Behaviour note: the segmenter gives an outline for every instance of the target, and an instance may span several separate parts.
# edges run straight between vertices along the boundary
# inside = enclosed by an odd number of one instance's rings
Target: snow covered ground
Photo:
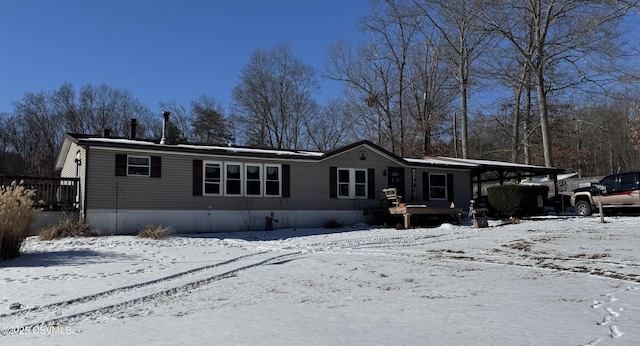
[[[27,239],[21,258],[0,262],[0,334],[1,345],[89,345],[93,344],[154,345],[372,345],[639,345],[640,337],[640,217],[609,217],[604,225],[599,218],[547,217],[510,224],[491,220],[489,228],[475,229],[468,224],[400,230],[362,226],[334,230],[316,229],[293,229],[259,232],[177,236],[158,241],[122,236],[41,241],[34,237]]]

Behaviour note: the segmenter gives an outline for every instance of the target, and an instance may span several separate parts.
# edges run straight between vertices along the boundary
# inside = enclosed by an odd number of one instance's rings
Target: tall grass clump
[[[26,238],[30,235],[32,223],[35,217],[36,210],[32,208],[34,192],[25,188],[22,181],[19,184],[14,181],[8,186],[0,185],[0,260],[8,259],[18,257],[20,253],[20,249]]]
[[[74,221],[70,217],[65,217],[56,224],[41,230],[38,235],[40,240],[50,240],[71,237],[91,237],[100,235],[99,231],[92,228],[87,223]]]
[[[167,227],[160,225],[156,225],[151,224],[147,225],[141,230],[137,233],[137,237],[144,238],[149,238],[157,240],[164,239],[170,236],[172,231],[172,227]]]

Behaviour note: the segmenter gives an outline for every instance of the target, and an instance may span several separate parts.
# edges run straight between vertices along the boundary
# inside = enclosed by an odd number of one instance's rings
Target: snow
[[[606,218],[605,224],[597,217],[550,216],[513,223],[489,219],[490,228],[472,228],[468,219],[461,225],[444,224],[438,227],[400,230],[362,225],[340,229],[286,229],[274,231],[176,236],[158,241],[127,236],[112,236],[41,241],[34,237],[28,238],[20,258],[0,262],[0,333],[1,345],[90,345],[94,344],[213,345],[397,345],[402,344],[447,345],[640,345],[640,229],[637,217],[622,216]]]
[[[177,144],[172,147],[191,149],[199,149],[217,151],[222,151],[232,153],[268,154],[272,155],[291,156],[302,156],[321,157],[325,155],[323,152],[303,151],[284,150],[268,149],[263,149],[243,147],[206,145],[184,144]],[[148,141],[119,138],[107,138],[97,137],[95,138],[85,138],[81,141],[101,143],[115,143],[136,146],[155,146],[159,148],[166,147],[166,145]]]

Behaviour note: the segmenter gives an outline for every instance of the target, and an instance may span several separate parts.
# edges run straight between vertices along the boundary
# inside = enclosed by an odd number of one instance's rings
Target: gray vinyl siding
[[[320,209],[333,210],[358,209],[377,207],[380,202],[376,199],[331,199],[329,188],[329,167],[375,169],[376,190],[382,189],[386,180],[381,174],[390,161],[368,149],[369,160],[363,161],[350,157],[349,152],[326,161],[308,160],[282,160],[186,155],[170,153],[126,151],[98,148],[92,148],[90,154],[89,175],[91,179],[87,197],[87,207],[94,209],[116,209],[116,186],[117,188],[117,209],[176,210],[238,209],[269,210],[284,210],[288,209],[305,210],[316,210]],[[290,190],[291,194],[290,198],[268,197],[192,196],[192,170],[193,160],[252,163],[279,164],[290,164]],[[144,176],[115,176],[115,154],[120,154],[161,157],[161,178],[155,178]]]
[[[423,194],[424,188],[423,173],[453,174],[453,193],[455,206],[459,208],[469,208],[471,198],[472,200],[471,173],[467,170],[452,170],[441,168],[435,168],[423,169],[416,169],[416,190],[417,194],[416,199],[419,203],[425,204],[432,207],[449,207],[451,202],[447,199],[446,201],[438,200],[428,200]],[[406,179],[411,179],[409,171],[409,177]]]
[[[411,191],[411,167],[403,166],[396,160],[366,146],[360,146],[323,160],[247,158],[242,158],[175,153],[111,149],[96,147],[91,148],[89,154],[88,174],[91,178],[88,184],[86,200],[88,209],[116,209],[116,201],[118,210],[360,210],[380,207],[380,190],[387,187],[388,177],[383,174],[390,166],[405,168],[405,190],[409,195]],[[290,197],[241,197],[219,196],[193,196],[192,181],[193,160],[273,164],[288,164],[290,168]],[[330,167],[374,170],[376,196],[372,198],[360,199],[330,198]],[[144,176],[115,176],[115,160],[116,154],[151,156],[161,157],[161,178]],[[454,171],[438,168],[430,169],[416,168],[417,203],[422,202],[422,172],[454,173],[455,201],[458,207],[466,207],[461,203],[470,201],[471,195],[469,171]],[[432,201],[429,206],[448,206],[450,202]],[[361,149],[365,151],[367,156],[366,161],[359,158]],[[71,149],[68,157],[75,156],[76,151]]]

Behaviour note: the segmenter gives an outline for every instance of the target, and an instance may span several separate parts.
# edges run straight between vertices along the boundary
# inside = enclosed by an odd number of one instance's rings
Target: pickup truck
[[[634,207],[640,209],[640,172],[631,172],[610,175],[605,177],[598,182],[589,187],[584,187],[573,190],[570,202],[575,209],[575,214],[579,216],[588,216],[598,209],[598,205],[601,201],[604,213],[611,213],[617,209]]]

